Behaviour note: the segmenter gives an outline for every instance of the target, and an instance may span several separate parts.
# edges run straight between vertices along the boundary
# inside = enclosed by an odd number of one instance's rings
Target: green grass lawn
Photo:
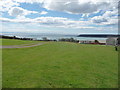
[[[19,45],[26,44],[39,43],[39,41],[34,41],[26,40],[28,41],[24,40],[20,40],[10,39],[0,39],[1,44],[0,42],[0,44],[5,45]]]
[[[11,49],[2,49],[2,54],[3,52],[2,58],[3,68],[3,88],[114,88],[118,87],[118,54],[114,49],[114,47],[110,46],[90,45],[83,45],[74,43],[60,42],[52,42],[39,46],[27,48]]]

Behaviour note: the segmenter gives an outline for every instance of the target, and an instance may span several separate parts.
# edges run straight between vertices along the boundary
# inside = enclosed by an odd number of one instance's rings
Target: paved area
[[[0,44],[0,48],[24,48],[37,46],[45,44],[47,42],[40,42],[42,43],[34,44],[30,44],[18,45],[7,45],[1,46]]]

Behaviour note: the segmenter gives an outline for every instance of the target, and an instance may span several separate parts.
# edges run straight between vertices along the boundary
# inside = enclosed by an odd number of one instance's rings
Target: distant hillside
[[[120,37],[120,35],[110,34],[80,34],[82,35],[78,35],[78,37],[97,37],[101,38],[112,37]]]

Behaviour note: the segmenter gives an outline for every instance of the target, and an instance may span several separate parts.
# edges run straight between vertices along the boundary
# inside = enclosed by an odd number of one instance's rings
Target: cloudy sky
[[[2,21],[2,25],[1,23],[0,27],[2,30],[2,32],[21,32],[40,33],[49,33],[72,34],[91,33],[118,33],[118,26],[117,28],[118,20],[118,1],[120,0],[0,0],[0,24]]]

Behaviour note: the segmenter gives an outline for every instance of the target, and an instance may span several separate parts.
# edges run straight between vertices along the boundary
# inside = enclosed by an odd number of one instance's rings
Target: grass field
[[[38,43],[38,41],[34,41],[26,40],[28,41],[24,40],[20,40],[10,39],[0,39],[0,40],[3,46],[4,45],[18,45],[27,44]]]
[[[2,54],[3,52],[2,58],[3,68],[3,88],[114,88],[118,87],[118,54],[114,49],[114,47],[110,46],[90,45],[83,45],[74,43],[60,42],[49,42],[49,43],[39,46],[27,48],[13,49],[2,49]],[[10,44],[9,41],[8,44]]]

